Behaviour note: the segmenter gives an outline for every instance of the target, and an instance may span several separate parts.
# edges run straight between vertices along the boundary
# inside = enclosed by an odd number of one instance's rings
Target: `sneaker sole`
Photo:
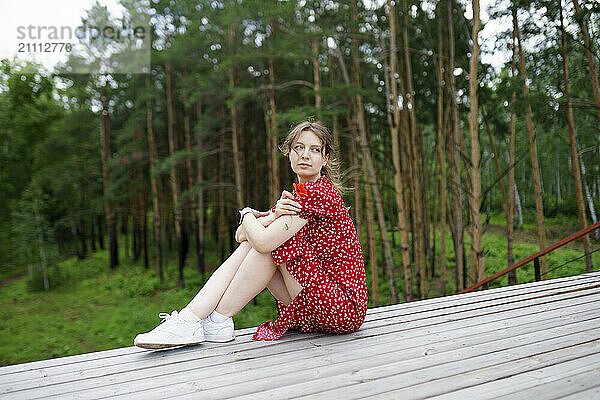
[[[184,346],[190,346],[197,345],[202,343],[207,340],[203,340],[201,341],[190,343],[171,344],[159,343],[134,343],[134,346],[147,349],[160,349],[173,347]]]
[[[227,338],[214,338],[206,337],[205,335],[205,341],[210,342],[222,343],[229,342],[235,339],[235,335],[232,336]]]

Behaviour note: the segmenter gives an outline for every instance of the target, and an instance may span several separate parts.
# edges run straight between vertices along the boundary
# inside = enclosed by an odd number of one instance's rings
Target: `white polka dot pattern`
[[[303,206],[299,217],[309,220],[307,224],[293,237],[272,252],[273,258],[277,267],[285,262],[289,272],[304,288],[300,293],[287,307],[277,301],[278,317],[276,321],[268,321],[260,325],[252,338],[256,340],[277,340],[290,328],[305,332],[318,331],[336,333],[348,333],[356,331],[363,323],[367,309],[367,291],[364,261],[356,230],[340,195],[327,177],[322,176],[315,182],[308,182],[304,184],[307,194],[301,197],[296,195],[295,199]]]

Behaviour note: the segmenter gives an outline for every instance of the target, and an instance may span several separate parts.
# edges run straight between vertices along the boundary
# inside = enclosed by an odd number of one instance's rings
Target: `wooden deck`
[[[93,398],[160,399],[176,397],[190,399],[234,398],[241,399],[306,397],[320,399],[386,398],[397,399],[437,398],[442,399],[477,399],[500,398],[541,400],[558,398],[581,399],[600,399],[600,272],[572,277],[371,309],[362,328],[352,335],[336,335],[289,333],[276,342],[257,342],[250,340],[254,329],[239,330],[235,341],[228,344],[209,344],[169,350],[151,351],[131,347],[9,366],[0,368],[0,399],[71,398]]]

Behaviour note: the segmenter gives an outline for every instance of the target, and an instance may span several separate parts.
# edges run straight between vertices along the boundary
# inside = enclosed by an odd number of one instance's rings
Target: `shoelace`
[[[185,321],[180,315],[179,317],[178,311],[173,310],[172,314],[164,313],[159,313],[159,318],[161,318],[162,319],[161,324],[168,321],[177,322],[185,322]]]

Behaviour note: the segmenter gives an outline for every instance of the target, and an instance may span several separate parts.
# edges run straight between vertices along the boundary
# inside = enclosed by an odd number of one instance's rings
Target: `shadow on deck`
[[[506,398],[538,400],[560,398],[587,399],[600,398],[600,271],[595,273],[370,309],[365,323],[358,332],[348,335],[337,335],[288,333],[276,342],[251,341],[254,328],[238,330],[236,341],[226,344],[209,343],[197,346],[158,351],[150,351],[131,347],[9,366],[0,368],[0,399],[70,398],[93,398],[160,399],[178,397],[191,399],[232,398],[241,399],[306,397],[328,399],[376,398],[407,399],[419,398],[470,399]]]

